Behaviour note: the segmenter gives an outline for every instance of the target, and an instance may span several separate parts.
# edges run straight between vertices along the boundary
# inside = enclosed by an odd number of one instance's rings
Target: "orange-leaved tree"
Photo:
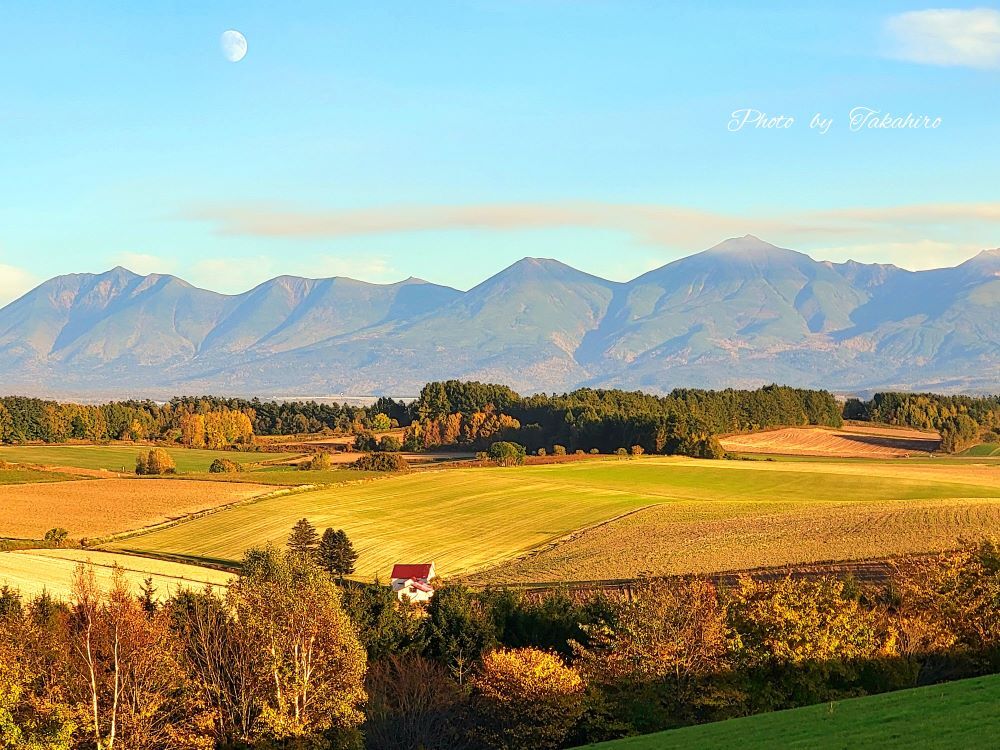
[[[555,654],[532,648],[494,650],[485,656],[478,674],[472,679],[473,693],[483,741],[487,746],[505,750],[512,750],[531,747],[541,750],[559,747],[581,715],[583,708],[582,695],[585,687],[581,675],[575,668],[568,666]]]

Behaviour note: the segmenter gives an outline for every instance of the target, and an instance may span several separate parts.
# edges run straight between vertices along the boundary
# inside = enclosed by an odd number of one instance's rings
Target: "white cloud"
[[[885,24],[892,41],[891,57],[912,62],[945,66],[962,66],[983,69],[1000,69],[1000,11],[984,8],[966,10],[952,9],[935,9],[907,12],[890,17]]]
[[[23,269],[5,264],[0,264],[0,305],[5,305],[36,286],[41,282],[35,275]]]
[[[354,211],[322,210],[304,211],[260,204],[201,208],[191,214],[201,221],[209,221],[220,235],[274,239],[333,240],[379,234],[402,234],[424,231],[504,232],[574,228],[623,233],[660,264],[713,245],[729,237],[754,234],[774,244],[799,249],[821,259],[838,259],[824,254],[827,249],[868,262],[893,262],[911,269],[957,264],[981,249],[995,246],[1000,222],[1000,202],[916,204],[872,207],[849,207],[815,211],[779,211],[752,215],[712,212],[669,204],[549,203],[390,206]],[[278,272],[312,276],[345,275],[371,280],[394,280],[391,267],[379,258],[346,259],[342,255],[308,265],[286,260]],[[647,260],[633,259],[629,269],[642,273]]]

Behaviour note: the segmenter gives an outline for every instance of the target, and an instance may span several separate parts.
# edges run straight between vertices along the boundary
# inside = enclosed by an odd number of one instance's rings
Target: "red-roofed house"
[[[393,568],[391,575],[391,587],[401,601],[405,599],[410,602],[424,603],[430,600],[434,594],[434,590],[430,583],[435,576],[434,564],[396,564]]]

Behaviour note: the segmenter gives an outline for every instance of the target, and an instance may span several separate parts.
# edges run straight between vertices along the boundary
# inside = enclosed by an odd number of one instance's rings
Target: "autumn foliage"
[[[558,655],[532,648],[498,649],[487,654],[478,673],[472,683],[475,698],[479,711],[483,738],[487,746],[509,750],[524,748],[558,748],[579,717],[583,707],[581,696],[584,690],[584,682],[576,669],[565,665]]]
[[[457,584],[440,585],[426,608],[402,604],[386,585],[342,584],[294,544],[286,554],[269,548],[250,551],[226,597],[184,590],[158,604],[152,591],[130,592],[119,571],[107,591],[100,589],[90,568],[79,568],[72,598],[64,604],[45,594],[27,603],[9,588],[0,587],[0,748],[179,750],[183,748],[336,748],[462,750],[570,747],[633,734],[1000,671],[1000,548],[988,540],[948,554],[901,561],[888,581],[871,584],[825,576],[763,580],[745,577],[717,585],[704,577],[647,581],[615,594],[536,593],[498,589],[477,592]],[[313,536],[302,534],[307,552],[315,547]]]

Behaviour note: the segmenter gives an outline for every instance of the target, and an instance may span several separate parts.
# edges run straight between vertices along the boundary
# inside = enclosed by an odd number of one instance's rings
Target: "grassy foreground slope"
[[[117,548],[214,560],[237,561],[247,547],[271,542],[282,546],[294,521],[306,516],[318,527],[345,528],[359,552],[358,575],[366,579],[399,561],[435,561],[442,575],[452,576],[502,561],[578,530],[630,512],[638,511],[520,562],[503,566],[481,581],[566,580],[631,577],[620,573],[731,570],[738,551],[742,568],[774,563],[768,556],[781,553],[783,562],[872,555],[864,533],[873,527],[882,529],[876,554],[886,554],[883,537],[890,537],[900,551],[925,551],[942,543],[952,547],[959,536],[1000,528],[1000,472],[985,466],[907,465],[899,461],[878,464],[711,461],[659,457],[636,460],[604,460],[515,468],[470,468],[433,471],[273,498],[223,511],[118,543]],[[590,537],[602,540],[598,545],[585,544]],[[839,532],[824,537],[830,524]],[[943,529],[936,538],[927,536],[934,529]]]
[[[723,748],[738,748],[745,750],[780,748],[824,749],[861,748],[942,750],[995,747],[1000,735],[1000,713],[996,709],[1000,696],[1000,676],[985,677],[743,718],[590,746],[604,750],[691,750]]]

